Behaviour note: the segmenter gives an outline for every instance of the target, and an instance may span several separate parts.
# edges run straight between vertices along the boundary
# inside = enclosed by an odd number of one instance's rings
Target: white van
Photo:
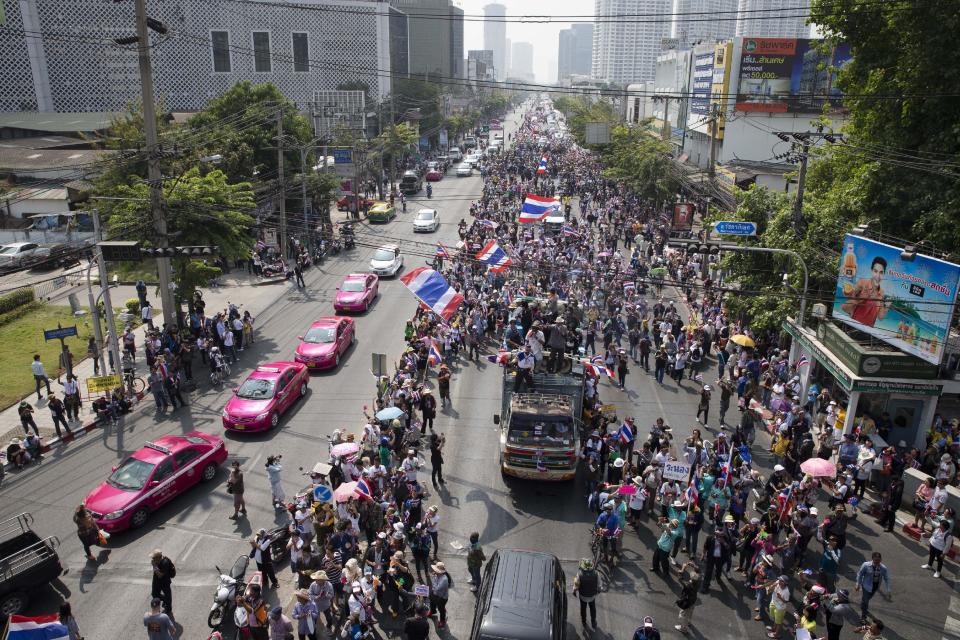
[[[456,162],[460,162],[463,158],[461,150],[457,147],[453,147],[448,150],[448,155],[452,161]]]

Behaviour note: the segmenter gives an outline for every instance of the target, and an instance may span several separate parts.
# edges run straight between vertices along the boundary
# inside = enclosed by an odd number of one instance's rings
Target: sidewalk
[[[251,312],[254,317],[271,306],[277,297],[288,291],[291,285],[287,282],[263,279],[249,274],[244,270],[235,269],[219,278],[221,286],[202,290],[208,315],[227,308],[229,302]],[[87,398],[86,379],[94,376],[93,359],[85,357],[74,365],[74,374],[78,377],[83,403],[80,412],[80,422],[69,423],[75,438],[96,428],[95,416],[90,410],[91,399]],[[59,446],[48,405],[46,390],[41,388],[42,400],[38,401],[32,392],[22,399],[31,404],[35,410],[34,419],[39,428],[41,439],[45,447]],[[0,411],[0,448],[4,451],[12,438],[25,436],[16,404]],[[135,328],[137,340],[136,376],[145,379],[149,374],[143,354],[145,326]],[[135,288],[131,285],[121,285],[111,288],[111,297],[115,311],[122,309],[127,298],[137,298]],[[148,291],[148,298],[154,306],[155,323],[163,315],[153,286]],[[66,290],[51,298],[50,304],[68,304],[66,297],[70,291]],[[154,405],[147,396],[147,403],[138,403],[132,408],[133,413],[142,412],[144,407],[152,411]],[[57,383],[56,378],[50,378],[51,391],[62,399],[62,385]],[[204,392],[208,385],[195,375],[200,384],[190,396]],[[78,345],[71,345],[75,353],[86,353],[86,348],[80,349]],[[29,366],[29,354],[25,354],[25,366]]]

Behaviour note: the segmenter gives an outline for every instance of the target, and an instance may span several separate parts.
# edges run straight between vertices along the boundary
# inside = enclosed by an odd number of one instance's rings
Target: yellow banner
[[[86,382],[89,394],[92,394],[105,391],[110,391],[121,386],[121,378],[118,374],[109,376],[93,377],[86,379]]]

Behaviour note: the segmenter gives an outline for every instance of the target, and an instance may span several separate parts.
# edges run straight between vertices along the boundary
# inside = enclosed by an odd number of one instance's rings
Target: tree
[[[960,76],[960,49],[956,45],[956,35],[960,30],[960,11],[940,11],[926,5],[908,5],[860,0],[813,0],[810,20],[820,25],[830,45],[845,43],[851,47],[852,59],[838,72],[838,84],[844,93],[843,106],[850,111],[844,143],[833,146],[828,157],[813,164],[808,177],[809,199],[839,218],[863,221],[878,218],[884,234],[908,238],[922,238],[940,249],[953,252],[960,242],[960,171],[960,113],[955,95]],[[838,237],[830,243],[837,247]]]
[[[395,168],[398,160],[402,160],[409,148],[417,142],[416,131],[406,123],[398,125],[392,125],[387,128],[374,140],[373,147],[378,153],[382,154],[385,166],[389,166],[390,184],[390,192],[394,190],[395,176]]]
[[[604,145],[601,151],[605,168],[604,173],[605,177],[622,182],[639,196],[653,203],[658,203],[673,197],[680,185],[674,174],[669,144],[650,135],[639,128],[630,128],[618,126],[611,129],[611,141],[609,145]]]
[[[340,178],[334,174],[323,171],[309,173],[307,177],[307,190],[308,198],[311,203],[311,207],[314,212],[319,212],[324,222],[329,222],[329,212],[335,193],[340,187]]]
[[[275,85],[268,83],[254,85],[248,81],[242,81],[208,103],[204,110],[189,119],[186,126],[200,142],[184,160],[187,167],[203,156],[221,155],[219,167],[231,182],[252,182],[259,176],[271,178],[277,174],[277,113],[283,111],[283,136],[294,139],[300,144],[307,144],[312,138],[312,128],[310,122],[300,114],[295,104],[286,99]],[[290,168],[299,167],[299,156],[296,150],[291,150],[284,158]]]
[[[250,183],[230,183],[224,171],[215,170],[203,175],[199,168],[191,168],[177,179],[165,182],[163,190],[169,238],[183,246],[217,245],[221,255],[228,260],[247,256],[254,242],[249,232],[255,221],[250,214],[256,204]],[[117,199],[102,200],[98,203],[108,228],[114,236],[140,241],[145,246],[155,246],[149,201],[149,185],[142,181],[135,181],[130,184],[118,184],[110,194]],[[196,287],[204,284],[220,272],[212,267],[204,267],[187,258],[174,258],[174,273],[179,295],[182,300],[188,300]]]
[[[554,105],[565,115],[570,132],[581,146],[585,145],[586,123],[591,122],[607,122],[611,127],[619,123],[620,117],[613,105],[604,100],[594,101],[585,96],[566,96],[562,95],[555,98]]]

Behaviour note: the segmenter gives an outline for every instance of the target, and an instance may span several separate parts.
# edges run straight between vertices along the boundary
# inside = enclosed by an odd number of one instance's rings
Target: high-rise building
[[[528,42],[513,42],[512,47],[511,62],[512,66],[510,75],[515,78],[530,82],[534,81],[533,62],[534,49],[532,44]]]
[[[657,55],[661,52],[662,40],[669,36],[671,24],[666,21],[621,20],[617,17],[625,14],[670,15],[673,11],[673,0],[595,0],[595,15],[597,19],[594,29],[591,76],[596,80],[625,85],[634,82],[641,82],[654,79]]]
[[[450,28],[451,32],[450,41],[451,75],[456,78],[465,78],[464,61],[464,10],[450,4]]]
[[[505,64],[507,55],[506,34],[506,8],[503,4],[494,3],[484,6],[484,49],[493,51],[493,62],[495,77],[499,80],[504,79],[507,69]]]
[[[592,24],[575,24],[570,28],[559,31],[558,62],[557,66],[558,70],[557,81],[562,83],[572,75],[590,75],[592,63],[593,33],[594,29]]]
[[[147,0],[148,15],[168,25],[176,36],[152,40],[160,43],[152,48],[155,95],[167,111],[197,111],[242,80],[275,84],[287,98],[304,107],[315,99],[316,91],[335,89],[346,83],[363,82],[370,88],[368,98],[375,101],[391,92],[391,75],[405,72],[393,64],[392,53],[404,48],[406,16],[377,2],[333,0],[288,0],[275,4],[263,1],[255,6],[231,5],[229,11],[211,10],[219,4],[214,0],[179,0],[175,3]],[[73,38],[62,35],[74,33],[79,25],[92,25],[112,38],[134,34],[132,5],[94,0],[0,0],[4,4],[7,30],[0,30],[0,111],[50,111],[73,112],[119,111],[140,100],[140,81],[136,49],[116,46],[109,38]]]
[[[738,0],[735,35],[751,37],[809,38],[810,28],[803,16],[809,14],[811,0]],[[780,13],[786,13],[788,17],[782,17]]]
[[[451,54],[453,47],[454,30],[455,24],[453,20],[450,0],[389,0],[389,4],[408,15],[409,53],[409,71],[413,74],[431,74],[448,77],[454,75],[456,64]]]
[[[735,18],[738,10],[738,0],[675,0],[670,37],[678,39],[682,48],[691,46],[695,44],[726,40],[734,36],[736,24]],[[710,16],[717,16],[717,20],[709,20]]]
[[[512,68],[512,42],[510,38],[506,38],[505,41],[503,65],[503,76],[499,79],[504,79],[509,76]]]
[[[491,50],[469,50],[467,58],[467,64],[466,68],[467,78],[472,81],[477,81],[477,80],[490,82],[496,79],[493,61],[495,56]]]

